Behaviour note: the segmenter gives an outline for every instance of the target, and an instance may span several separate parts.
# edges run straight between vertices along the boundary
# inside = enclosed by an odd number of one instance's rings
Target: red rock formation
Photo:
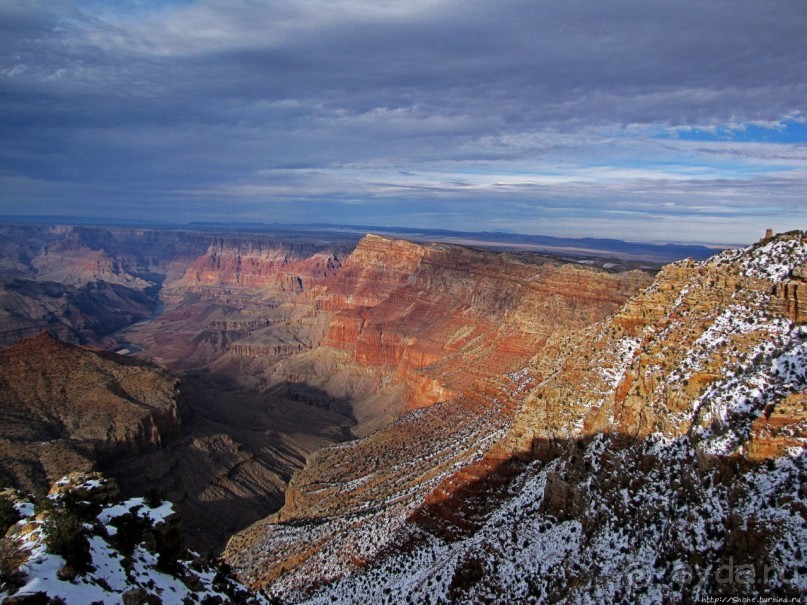
[[[374,429],[409,409],[431,405],[463,391],[482,378],[522,368],[553,332],[587,324],[606,316],[649,279],[644,273],[607,274],[541,257],[492,253],[447,245],[421,245],[368,234],[344,261],[338,250],[219,238],[179,279],[168,283],[162,294],[168,306],[161,318],[130,331],[128,338],[162,363],[181,370],[206,368],[232,375],[249,386],[306,381],[334,397],[351,399],[362,431]]]
[[[753,422],[749,439],[745,449],[745,454],[748,459],[756,462],[782,456],[791,448],[801,448],[807,433],[807,393],[793,393],[771,406]]]
[[[771,310],[787,317],[799,324],[807,323],[807,266],[802,266],[793,272],[792,277],[780,284],[775,284],[772,290],[771,304]]]
[[[247,288],[259,288],[272,287],[284,293],[298,294],[308,290],[337,273],[341,266],[341,260],[333,253],[317,251],[308,247],[250,239],[238,240],[219,238],[208,249],[206,254],[198,258],[186,269],[184,277],[180,282],[185,285],[242,287]]]
[[[428,405],[460,392],[483,377],[520,369],[530,357],[539,354],[547,338],[555,331],[573,329],[604,318],[641,285],[647,283],[648,277],[642,273],[609,274],[560,263],[546,258],[496,254],[446,245],[420,245],[367,235],[350,256],[339,279],[327,285],[316,301],[319,307],[337,312],[330,320],[324,342],[325,348],[345,353],[357,366],[374,369],[404,384],[404,400],[398,412]]]

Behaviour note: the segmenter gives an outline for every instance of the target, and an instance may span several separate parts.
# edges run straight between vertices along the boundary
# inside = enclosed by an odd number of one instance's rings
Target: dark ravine
[[[116,459],[136,457],[159,449],[182,435],[182,406],[177,377],[149,362],[123,358],[100,351],[93,351],[68,345],[44,332],[0,352],[0,407],[5,464],[0,468],[5,482],[27,490],[39,491],[70,471],[88,469],[97,464]]]
[[[349,438],[350,418],[337,411],[303,405],[294,400],[237,389],[198,377],[179,377],[148,361],[67,345],[44,333],[0,352],[0,399],[2,463],[0,470],[2,483],[39,494],[68,472],[98,469],[117,479],[126,496],[141,495],[150,489],[159,489],[180,506],[185,518],[189,544],[198,549],[215,552],[229,534],[279,508],[288,479],[314,449]]]

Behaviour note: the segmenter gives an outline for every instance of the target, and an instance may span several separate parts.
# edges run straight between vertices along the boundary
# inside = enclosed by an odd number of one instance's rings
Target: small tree
[[[84,572],[88,571],[92,560],[90,551],[90,547],[83,523],[79,517],[73,513],[54,507],[43,523],[46,544],[49,552],[63,557],[68,565],[73,567],[77,572]]]
[[[110,537],[109,542],[118,549],[119,552],[128,557],[132,555],[136,546],[143,541],[146,533],[150,528],[150,524],[149,520],[139,514],[135,510],[119,516],[111,520],[111,525],[116,528],[116,533]]]
[[[3,536],[10,527],[20,520],[21,517],[16,508],[12,499],[4,494],[0,496],[0,536]]]

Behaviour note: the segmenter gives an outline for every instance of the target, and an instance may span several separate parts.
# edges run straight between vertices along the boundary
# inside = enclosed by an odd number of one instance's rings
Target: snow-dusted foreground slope
[[[785,458],[724,480],[718,469],[700,470],[695,451],[686,437],[671,443],[648,440],[640,446],[624,448],[602,437],[572,455],[561,456],[548,464],[532,463],[510,488],[511,494],[473,536],[451,543],[416,527],[408,529],[411,548],[389,557],[368,571],[347,576],[309,599],[313,603],[545,603],[549,602],[600,603],[629,602],[633,603],[692,602],[713,595],[800,597],[807,591],[804,547],[807,543],[801,487],[806,468],[804,455]]]
[[[75,474],[60,481],[45,502],[36,508],[29,501],[15,497],[15,505],[21,519],[9,528],[0,551],[0,598],[11,601],[75,605],[131,603],[177,605],[192,603],[265,603],[264,598],[249,592],[210,563],[197,559],[182,547],[181,529],[172,503],[154,498],[135,498],[117,502],[111,480],[98,476]]]
[[[369,453],[363,442],[320,456],[304,472],[307,479],[275,522],[256,525],[246,541],[231,540],[229,558],[245,577],[285,602],[400,603],[691,602],[714,596],[799,598],[807,592],[807,494],[805,490],[807,430],[807,247],[803,233],[791,233],[699,263],[686,260],[663,269],[655,283],[606,321],[579,334],[554,336],[517,382],[519,411],[497,430],[496,443],[482,442],[482,434],[443,428],[455,451],[476,452],[454,470],[434,475],[436,486],[402,517],[393,477],[381,486],[354,457]],[[344,494],[326,509],[318,508],[319,473],[328,473],[328,490]],[[283,557],[284,549],[316,541],[316,555],[297,550],[295,557]],[[400,449],[421,462],[433,455],[426,439],[422,449]],[[325,469],[325,463],[341,468],[339,475]],[[373,492],[363,491],[367,481],[373,482]],[[414,415],[401,422],[418,423]],[[361,493],[369,498],[356,506]]]

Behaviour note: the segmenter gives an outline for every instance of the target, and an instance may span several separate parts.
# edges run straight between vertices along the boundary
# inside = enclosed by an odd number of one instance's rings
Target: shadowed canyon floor
[[[178,377],[147,361],[65,345],[45,333],[0,352],[0,404],[3,483],[40,494],[68,472],[99,469],[116,478],[125,494],[138,495],[155,488],[180,506],[185,518],[188,542],[196,549],[217,550],[232,532],[280,507],[288,480],[312,451],[349,438],[349,409],[332,411],[276,396],[244,390],[196,377]],[[320,405],[328,398],[321,394]]]

